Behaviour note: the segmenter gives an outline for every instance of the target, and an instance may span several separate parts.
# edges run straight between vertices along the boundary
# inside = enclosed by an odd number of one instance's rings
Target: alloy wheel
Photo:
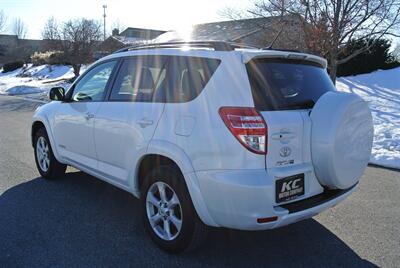
[[[50,164],[49,150],[49,146],[45,138],[41,136],[41,137],[38,138],[36,148],[36,154],[38,162],[40,168],[43,172],[47,172],[49,168]]]
[[[152,229],[157,236],[166,241],[174,240],[179,234],[181,230],[183,218],[181,205],[178,197],[174,190],[167,184],[165,182],[157,181],[150,186],[146,197],[146,211],[149,222]]]

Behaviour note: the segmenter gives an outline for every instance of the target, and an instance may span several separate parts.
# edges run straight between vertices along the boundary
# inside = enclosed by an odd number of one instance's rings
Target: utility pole
[[[106,38],[106,11],[107,5],[104,4],[102,7],[103,7],[103,12],[104,10],[103,14],[104,22],[103,24],[104,28],[103,27],[104,33],[104,41]]]

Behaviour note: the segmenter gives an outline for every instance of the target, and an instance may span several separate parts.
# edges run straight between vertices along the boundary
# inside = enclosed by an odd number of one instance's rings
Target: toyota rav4
[[[342,201],[354,191],[368,163],[372,144],[373,130],[371,114],[367,105],[358,95],[338,92],[328,76],[326,60],[317,56],[290,51],[264,50],[223,42],[189,42],[154,44],[126,48],[97,61],[82,74],[66,92],[60,87],[50,89],[51,102],[38,108],[33,117],[32,139],[38,171],[46,179],[56,179],[62,176],[69,165],[125,190],[140,198],[144,226],[154,242],[166,251],[177,253],[196,246],[205,238],[206,226],[223,227],[244,230],[265,230],[279,227],[312,217]]]

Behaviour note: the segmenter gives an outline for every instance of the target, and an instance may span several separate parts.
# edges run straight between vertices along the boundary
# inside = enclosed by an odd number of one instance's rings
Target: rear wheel
[[[169,166],[160,166],[151,171],[146,177],[142,187],[142,199],[141,197],[143,219],[145,228],[154,242],[161,248],[166,251],[172,253],[179,253],[186,250],[196,248],[204,242],[206,235],[206,227],[198,217],[194,208],[183,177],[180,172],[173,167]]]
[[[57,161],[57,160],[54,156],[49,140],[47,133],[45,128],[41,128],[36,132],[34,141],[35,159],[36,165],[38,170],[42,177],[49,179],[55,179],[59,177],[64,175],[67,166]]]

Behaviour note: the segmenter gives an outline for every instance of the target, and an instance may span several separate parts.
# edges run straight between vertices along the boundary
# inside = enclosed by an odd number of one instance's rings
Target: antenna
[[[280,35],[283,31],[284,30],[285,22],[284,25],[283,24],[280,30],[274,38],[270,44],[270,45],[262,49],[272,49],[272,47]]]
[[[106,38],[106,11],[107,5],[104,4],[102,7],[103,7],[103,14],[104,22],[103,26],[104,36],[104,41]]]

